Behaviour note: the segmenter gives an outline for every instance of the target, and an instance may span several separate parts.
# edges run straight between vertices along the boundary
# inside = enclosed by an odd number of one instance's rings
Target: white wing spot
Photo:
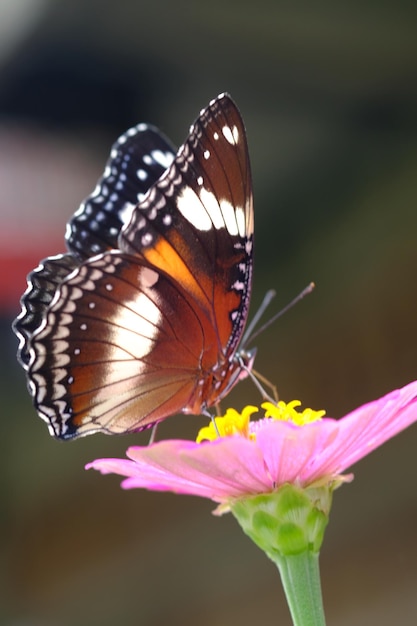
[[[166,226],[170,226],[172,222],[172,216],[169,214],[165,214],[162,220],[164,225]]]
[[[208,160],[210,156],[210,152],[209,150],[205,150],[203,154],[204,158],[207,160]]]
[[[218,141],[217,140],[219,139],[219,134],[216,132],[214,132],[213,135],[214,140]]]
[[[113,285],[111,283],[107,283],[105,286],[106,290],[110,292],[111,291],[113,290]]]
[[[197,179],[197,183],[200,187],[201,186],[203,185],[203,177],[201,176],[200,175]]]
[[[144,181],[148,178],[148,174],[145,169],[140,169],[138,170],[137,171],[137,177],[140,179],[138,180]]]
[[[171,164],[174,159],[174,156],[169,152],[163,152],[160,150],[152,150],[151,155],[155,162],[156,162],[160,165],[165,168],[168,168]]]
[[[79,348],[75,348],[73,352],[75,356],[76,355],[79,355],[81,351]]]
[[[142,246],[146,246],[151,244],[153,239],[152,235],[148,232],[149,233],[146,233],[142,236],[141,241]]]
[[[159,276],[157,272],[149,268],[144,267],[141,271],[140,276],[142,285],[146,288],[149,288],[154,286],[157,282],[159,278]]]
[[[90,302],[88,306],[89,306],[90,309],[94,309],[96,305],[95,302]]]
[[[82,323],[81,325],[80,323],[80,329],[84,331],[87,330],[87,325],[86,323]]]
[[[231,127],[229,126],[224,126],[222,129],[222,133],[227,141],[232,145],[236,145],[238,143],[239,139],[239,132],[236,126]]]
[[[241,281],[235,281],[232,286],[232,289],[234,289],[237,291],[244,291],[245,287],[245,284]]]
[[[129,223],[133,212],[136,206],[132,203],[126,202],[122,209],[119,212],[119,216],[123,224],[125,224]]]

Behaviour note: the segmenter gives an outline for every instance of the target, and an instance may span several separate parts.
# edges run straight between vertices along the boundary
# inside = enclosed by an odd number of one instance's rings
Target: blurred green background
[[[245,538],[232,517],[213,518],[211,503],[194,498],[138,491],[121,492],[118,479],[83,471],[84,463],[101,456],[122,456],[129,444],[146,444],[148,435],[113,437],[96,436],[72,443],[55,442],[32,408],[15,355],[17,342],[10,329],[27,273],[44,256],[63,251],[64,225],[84,196],[92,190],[117,135],[140,120],[156,124],[179,145],[200,109],[222,90],[230,91],[245,118],[253,170],[256,222],[256,256],[253,311],[269,287],[277,289],[276,311],[313,279],[318,289],[259,338],[256,368],[276,383],[282,400],[297,398],[336,417],[415,378],[417,374],[417,123],[417,6],[408,2],[309,2],[185,1],[3,0],[0,6],[0,101],[1,421],[1,534],[0,623],[12,626],[208,625],[291,624],[275,567]],[[416,472],[417,427],[413,427],[355,466],[356,481],[337,492],[321,559],[325,605],[329,625],[416,625],[417,621],[417,523]],[[204,419],[182,416],[165,421],[159,436],[193,438]],[[256,390],[246,381],[228,397],[227,405],[239,407],[259,400]]]

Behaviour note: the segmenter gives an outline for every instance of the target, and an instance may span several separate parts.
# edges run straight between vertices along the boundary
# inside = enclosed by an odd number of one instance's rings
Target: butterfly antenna
[[[256,337],[266,330],[270,326],[279,318],[301,300],[307,295],[311,293],[315,287],[315,283],[311,282],[291,301],[283,308],[254,332],[252,332],[257,323],[274,296],[275,292],[271,290],[267,292],[261,305],[250,324],[246,332],[245,332],[242,344],[245,348]]]
[[[254,329],[258,323],[263,314],[276,295],[276,291],[271,289],[267,291],[260,306],[256,312],[253,318],[249,324],[243,336],[241,341],[241,345],[244,349],[249,341],[251,340],[251,336]]]

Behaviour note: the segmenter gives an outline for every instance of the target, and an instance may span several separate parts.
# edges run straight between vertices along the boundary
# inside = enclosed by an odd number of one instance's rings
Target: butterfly
[[[112,147],[104,172],[92,194],[86,198],[67,225],[66,242],[68,252],[47,258],[27,276],[28,286],[21,300],[22,311],[12,326],[19,339],[18,358],[26,373],[29,390],[38,414],[47,422],[51,435],[64,440],[98,432],[110,434],[140,431],[176,413],[207,414],[252,368],[255,352],[245,350],[241,343],[247,319],[252,284],[254,219],[251,174],[246,135],[242,117],[229,94],[221,94],[202,110],[178,152],[167,138],[155,127],[141,123],[125,132]]]

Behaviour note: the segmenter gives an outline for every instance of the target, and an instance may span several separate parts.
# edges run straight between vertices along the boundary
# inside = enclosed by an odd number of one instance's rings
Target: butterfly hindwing
[[[214,342],[210,325],[203,327],[197,311],[192,307],[186,294],[179,285],[136,259],[117,251],[111,251],[83,263],[61,286],[59,296],[48,309],[46,323],[33,339],[33,349],[39,356],[30,368],[30,375],[36,389],[35,398],[38,411],[50,423],[56,437],[67,438],[99,430],[109,433],[126,432],[140,429],[173,413],[181,411],[189,402],[198,385],[200,357]]]
[[[22,311],[13,324],[13,328],[19,339],[18,359],[26,371],[31,357],[31,338],[36,330],[45,322],[45,314],[56,292],[58,286],[79,264],[72,254],[63,254],[50,257],[42,261],[37,268],[32,271],[27,278],[28,286],[21,299]]]
[[[68,249],[83,259],[117,247],[117,241],[121,228],[129,218],[134,207],[162,174],[174,158],[176,150],[166,137],[155,127],[145,124],[139,124],[125,132],[113,145],[103,175],[99,180],[94,191],[83,202],[68,224],[66,236]]]

